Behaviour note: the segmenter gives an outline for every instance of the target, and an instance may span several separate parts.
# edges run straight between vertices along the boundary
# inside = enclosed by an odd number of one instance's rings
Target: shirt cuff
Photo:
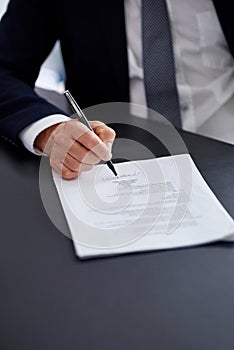
[[[52,115],[41,119],[31,124],[24,129],[19,133],[19,137],[23,144],[25,148],[29,150],[31,152],[37,155],[41,155],[44,153],[42,153],[34,147],[34,143],[37,136],[44,130],[48,128],[53,125],[63,122],[70,121],[68,120],[72,119],[64,115],[56,114],[57,115]]]

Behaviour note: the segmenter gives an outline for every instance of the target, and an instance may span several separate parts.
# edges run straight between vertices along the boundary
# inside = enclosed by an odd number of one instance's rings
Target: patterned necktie
[[[142,25],[143,47],[143,54],[144,76],[145,87],[147,103],[148,107],[158,112],[166,118],[176,127],[181,128],[181,118],[179,101],[175,75],[175,69],[172,38],[170,24],[167,7],[166,0],[142,0]]]

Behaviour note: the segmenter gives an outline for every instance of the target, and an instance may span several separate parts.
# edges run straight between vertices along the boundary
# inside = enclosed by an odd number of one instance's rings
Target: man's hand
[[[58,124],[48,128],[39,134],[35,141],[35,147],[46,154],[50,156],[50,161],[51,167],[65,179],[67,180],[76,178],[81,172],[90,170],[93,166],[102,160],[107,161],[112,158],[111,149],[115,136],[114,130],[110,128],[103,123],[98,121],[94,121],[90,122],[94,132],[92,132],[84,125],[77,120],[72,120],[67,122]]]

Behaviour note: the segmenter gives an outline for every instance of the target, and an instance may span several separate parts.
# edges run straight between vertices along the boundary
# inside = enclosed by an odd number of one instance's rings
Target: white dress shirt
[[[189,131],[196,132],[232,143],[234,143],[234,61],[229,51],[228,46],[220,25],[212,0],[167,0],[173,38],[177,85],[181,108],[182,128]],[[142,52],[141,5],[141,0],[125,0],[125,14],[129,67],[130,91],[130,99],[132,103],[146,106]],[[26,148],[34,153],[33,144],[36,136],[47,127],[59,122],[67,120],[66,116],[50,116],[29,126],[20,133],[20,137]],[[148,115],[138,115],[144,118]],[[132,110],[137,115],[137,110]]]

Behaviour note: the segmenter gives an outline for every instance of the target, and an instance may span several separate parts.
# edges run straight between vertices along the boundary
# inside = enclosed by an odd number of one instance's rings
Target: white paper
[[[106,165],[95,166],[93,170],[82,174],[78,179],[70,181],[62,180],[59,175],[53,173],[54,180],[73,239],[77,255],[81,258],[110,255],[141,251],[176,248],[197,245],[232,237],[234,230],[234,221],[217,199],[202,177],[189,154],[176,156],[115,164],[116,169],[119,175],[119,179],[115,178]]]

